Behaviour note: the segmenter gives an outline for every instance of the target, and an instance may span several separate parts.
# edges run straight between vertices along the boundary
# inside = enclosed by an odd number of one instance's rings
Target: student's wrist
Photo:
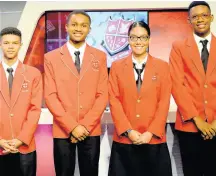
[[[128,138],[129,133],[133,130],[132,129],[128,129],[125,133],[125,137],[126,135]]]

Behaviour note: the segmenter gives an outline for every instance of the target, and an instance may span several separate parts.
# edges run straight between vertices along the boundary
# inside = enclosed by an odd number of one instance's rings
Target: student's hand
[[[15,153],[19,152],[18,149],[17,150],[14,146],[10,145],[10,142],[6,140],[2,139],[0,141],[0,147],[4,149],[2,152],[4,155],[11,153]]]
[[[78,141],[75,137],[71,136],[70,139],[71,143],[77,143]]]
[[[137,141],[139,138],[141,134],[142,133],[137,132],[139,131],[131,130],[132,131],[128,132],[128,137],[133,143]]]
[[[133,143],[137,145],[144,144],[148,144],[151,140],[153,136],[154,135],[150,132],[147,131],[145,132],[144,133],[140,135],[139,139],[135,142]]]
[[[13,140],[9,140],[8,143],[12,146],[14,146],[17,150],[22,144],[23,146],[23,142],[18,139],[11,139]]]
[[[82,125],[78,125],[72,132],[72,136],[79,140],[80,141],[84,140],[89,134],[88,130],[83,126]]]
[[[212,125],[204,121],[201,117],[197,116],[198,117],[194,117],[193,119],[197,127],[201,132],[202,134],[201,133],[202,137],[206,140],[207,139],[212,139],[216,134]]]
[[[213,120],[213,122],[211,124],[215,132],[216,132],[216,120]]]
[[[211,123],[211,125],[215,133],[214,137],[216,134],[216,120],[212,120],[214,121]],[[206,136],[202,134],[202,138],[203,136],[204,140],[211,139],[211,137],[210,139],[208,135]]]

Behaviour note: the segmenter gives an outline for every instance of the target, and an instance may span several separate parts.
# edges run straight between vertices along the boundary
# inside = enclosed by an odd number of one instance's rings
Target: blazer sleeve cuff
[[[24,143],[22,144],[29,146],[31,142],[32,138],[26,135],[21,134],[16,138],[19,140],[22,142]]]
[[[147,131],[151,132],[152,134],[160,139],[162,139],[164,136],[164,132],[160,132],[162,131],[158,129],[154,129],[150,127]]]

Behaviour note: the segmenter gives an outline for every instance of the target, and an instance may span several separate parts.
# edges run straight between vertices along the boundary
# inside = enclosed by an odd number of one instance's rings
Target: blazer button
[[[13,117],[15,115],[11,113],[10,116],[11,117]]]
[[[206,84],[205,83],[204,88],[208,88],[208,85]]]
[[[138,98],[137,103],[140,103],[142,101],[139,99]]]
[[[209,103],[207,102],[209,101],[204,101],[205,104]]]
[[[84,107],[80,106],[80,110],[81,109]]]
[[[135,116],[138,118],[141,116],[138,114]]]

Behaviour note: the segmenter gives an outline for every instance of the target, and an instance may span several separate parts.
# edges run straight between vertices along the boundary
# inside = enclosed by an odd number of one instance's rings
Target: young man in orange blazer
[[[150,176],[156,176],[161,175],[168,176],[172,175],[170,158],[166,140],[166,136],[165,127],[168,113],[171,91],[171,83],[168,64],[161,60],[152,57],[147,51],[149,45],[150,35],[150,31],[149,26],[140,20],[139,22],[134,22],[129,28],[128,34],[129,38],[129,42],[132,52],[129,56],[113,63],[111,68],[109,80],[109,96],[111,113],[115,127],[109,170],[109,176],[141,176],[145,175]]]
[[[94,176],[98,176],[98,168],[100,149],[100,142],[101,126],[100,121],[108,100],[108,76],[106,62],[106,55],[101,51],[86,44],[85,40],[90,30],[91,19],[89,15],[82,11],[75,11],[69,14],[66,27],[69,37],[69,41],[61,47],[55,50],[50,52],[45,55],[45,97],[46,103],[54,118],[53,126],[54,146],[54,158],[56,174],[58,176],[71,176],[74,174],[75,164],[75,157],[76,145],[78,148],[78,158],[80,171],[80,175],[83,176],[89,175]]]
[[[179,142],[183,166],[184,176],[212,176],[216,174],[215,170],[216,148],[216,83],[216,38],[210,31],[211,22],[213,21],[213,15],[211,15],[211,10],[208,3],[201,1],[194,1],[189,6],[188,15],[189,15],[188,19],[192,26],[193,32],[189,37],[181,41],[174,42],[172,48],[170,56],[170,68],[173,85],[172,93],[178,107],[175,126],[179,138]]]
[[[40,72],[35,68],[22,64],[18,59],[18,55],[21,45],[21,32],[17,28],[10,27],[2,29],[0,36],[0,44],[3,54],[2,62],[0,64],[0,175],[5,176],[36,176],[36,152],[34,134],[40,117],[42,98],[42,80]]]

